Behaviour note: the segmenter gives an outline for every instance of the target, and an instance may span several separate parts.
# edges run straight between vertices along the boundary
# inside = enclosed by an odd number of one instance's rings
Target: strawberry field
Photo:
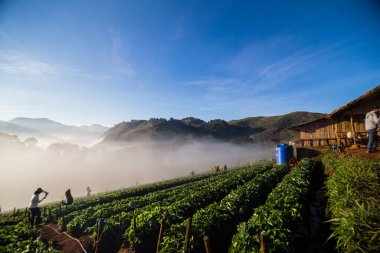
[[[73,205],[62,207],[58,202],[41,207],[44,224],[57,224],[61,232],[65,231],[73,237],[78,238],[85,236],[92,238],[92,248],[86,248],[87,252],[181,252],[304,252],[311,247],[306,243],[312,239],[310,227],[310,201],[315,177],[313,173],[317,168],[312,160],[305,159],[298,163],[296,167],[277,166],[270,162],[259,162],[252,165],[217,173],[208,173],[169,180],[76,200]],[[26,209],[8,213],[0,218],[0,252],[57,252],[62,249],[45,238],[40,238],[39,227],[31,229],[27,222],[29,214]],[[332,213],[333,206],[329,205]]]

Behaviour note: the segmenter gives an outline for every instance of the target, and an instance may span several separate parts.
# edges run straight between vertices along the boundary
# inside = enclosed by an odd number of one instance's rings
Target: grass
[[[341,156],[332,154],[327,154],[322,159],[324,166],[333,169],[333,172],[326,182],[328,201],[327,211],[331,218],[330,221],[333,233],[330,237],[335,237],[337,240],[337,248],[346,252],[380,252],[380,160]]]

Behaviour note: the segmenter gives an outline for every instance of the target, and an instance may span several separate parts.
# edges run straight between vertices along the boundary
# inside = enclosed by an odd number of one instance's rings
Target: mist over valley
[[[90,186],[94,193],[98,193],[187,175],[192,171],[199,173],[210,170],[214,165],[233,167],[260,159],[271,159],[274,155],[274,146],[278,141],[292,138],[287,127],[300,121],[305,121],[322,115],[306,112],[298,112],[280,116],[248,118],[234,121],[214,120],[207,122],[193,118],[186,118],[181,120],[169,119],[156,119],[122,122],[109,129],[96,125],[87,128],[68,126],[46,119],[35,119],[19,118],[7,123],[5,128],[2,121],[0,139],[0,160],[2,176],[0,180],[0,205],[3,210],[25,207],[35,189],[41,187],[50,193],[45,203],[64,200],[64,191],[70,188],[75,197],[84,196],[86,187]],[[41,146],[38,139],[33,136],[58,136],[66,141],[51,139],[52,143],[48,143],[48,137]],[[79,140],[81,134],[85,136],[88,142],[94,144],[85,146],[80,141],[70,142],[66,140]],[[16,135],[4,133],[11,126],[13,133],[20,133],[25,139],[20,138]]]

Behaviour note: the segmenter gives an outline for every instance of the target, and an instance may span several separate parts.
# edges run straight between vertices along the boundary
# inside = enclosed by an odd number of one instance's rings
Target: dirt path
[[[66,232],[59,232],[58,226],[54,224],[41,225],[41,236],[44,240],[48,241],[52,241],[58,248],[61,252],[66,253],[93,253],[93,240],[88,236],[83,236],[78,239],[73,237]]]

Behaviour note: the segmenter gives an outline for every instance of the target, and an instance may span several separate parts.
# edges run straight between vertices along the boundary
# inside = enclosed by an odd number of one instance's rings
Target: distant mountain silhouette
[[[185,118],[180,120],[171,118],[169,120],[160,118],[152,118],[148,120],[135,120],[120,123],[111,128],[104,134],[104,138],[100,145],[116,143],[121,144],[133,141],[148,140],[170,140],[183,141],[192,140],[200,138],[213,138],[234,143],[267,142],[276,142],[293,139],[297,138],[297,133],[287,129],[290,126],[317,119],[324,115],[320,113],[302,112],[294,112],[285,115],[264,117],[253,117],[229,121],[228,122],[220,119],[211,120],[207,122],[193,117]]]
[[[54,142],[70,142],[85,145],[93,144],[97,140],[108,130],[108,128],[97,124],[89,126],[71,126],[56,122],[46,118],[29,118],[19,117],[8,121],[0,121],[0,132],[16,135],[21,139],[33,137],[37,138],[37,139],[42,146],[46,146]]]

